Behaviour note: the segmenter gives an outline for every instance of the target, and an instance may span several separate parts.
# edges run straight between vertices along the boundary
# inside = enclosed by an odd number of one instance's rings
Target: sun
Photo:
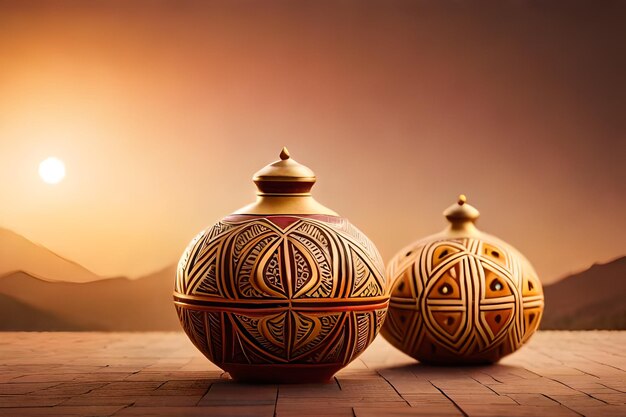
[[[55,157],[48,157],[39,164],[39,174],[43,181],[49,184],[56,184],[63,180],[65,176],[65,165],[62,160]]]

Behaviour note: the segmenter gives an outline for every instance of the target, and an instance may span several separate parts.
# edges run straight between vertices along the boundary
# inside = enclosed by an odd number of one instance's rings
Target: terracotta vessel
[[[372,242],[349,222],[313,199],[310,191],[316,179],[312,171],[291,158],[287,150],[283,149],[279,160],[258,171],[253,179],[258,188],[257,201],[226,217],[194,238],[182,256],[178,266],[174,295],[174,301],[182,326],[191,340],[209,360],[228,372],[235,380],[285,383],[326,381],[365,350],[378,333],[386,314],[389,299],[381,257]]]
[[[387,275],[392,281],[391,300],[387,319],[381,333],[394,346],[422,362],[436,364],[473,364],[494,362],[517,349],[528,340],[538,327],[543,311],[544,301],[541,283],[529,262],[514,248],[502,241],[478,230],[474,224],[479,215],[478,210],[466,203],[465,196],[461,195],[457,203],[448,208],[444,213],[450,224],[443,232],[430,236],[407,247],[398,253],[388,266]]]

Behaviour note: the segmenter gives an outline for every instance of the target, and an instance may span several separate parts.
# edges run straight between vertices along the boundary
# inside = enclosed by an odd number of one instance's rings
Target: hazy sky
[[[254,199],[253,172],[277,158],[281,147],[287,144],[294,158],[314,169],[319,179],[314,191],[317,199],[351,220],[374,240],[386,260],[410,241],[441,230],[446,225],[441,213],[462,192],[483,213],[477,226],[515,245],[530,259],[545,282],[626,253],[626,31],[624,2],[572,2],[497,1],[475,9],[464,2],[317,1],[279,2],[42,1],[0,0],[0,223],[103,275],[141,275],[175,262],[193,234]],[[42,183],[36,171],[40,161],[53,154],[67,163],[67,179],[55,186]]]

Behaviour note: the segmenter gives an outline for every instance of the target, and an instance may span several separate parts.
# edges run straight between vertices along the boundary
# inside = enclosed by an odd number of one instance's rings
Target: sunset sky
[[[440,231],[446,224],[441,212],[462,193],[482,212],[478,227],[511,243],[531,259],[544,283],[626,253],[626,2],[549,2],[513,1],[485,3],[479,8],[460,2],[287,1],[177,2],[151,1],[0,1],[0,226],[11,229],[102,275],[140,276],[174,263],[195,233],[254,199],[253,173],[276,158],[285,144],[294,158],[314,170],[319,180],[313,190],[318,200],[352,221],[376,243],[386,261],[412,240]],[[67,177],[57,185],[45,184],[38,175],[38,164],[51,155],[65,161]]]

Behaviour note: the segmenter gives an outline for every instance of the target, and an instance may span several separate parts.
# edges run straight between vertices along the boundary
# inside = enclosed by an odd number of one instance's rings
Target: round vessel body
[[[389,301],[382,261],[378,252],[368,238],[345,219],[334,215],[318,214],[278,215],[235,214],[227,217],[194,238],[182,256],[178,266],[174,295],[175,304],[182,326],[193,343],[207,358],[239,381],[286,383],[321,382],[329,380],[335,373],[359,355],[372,342],[384,320]]]
[[[457,218],[450,229],[418,241],[399,252],[388,265],[387,274],[392,283],[390,305],[387,319],[381,333],[391,344],[421,362],[439,365],[478,364],[492,363],[520,348],[538,328],[543,310],[544,302],[542,286],[532,266],[516,249],[499,239],[477,230],[473,225],[474,217],[469,224],[463,225]]]

